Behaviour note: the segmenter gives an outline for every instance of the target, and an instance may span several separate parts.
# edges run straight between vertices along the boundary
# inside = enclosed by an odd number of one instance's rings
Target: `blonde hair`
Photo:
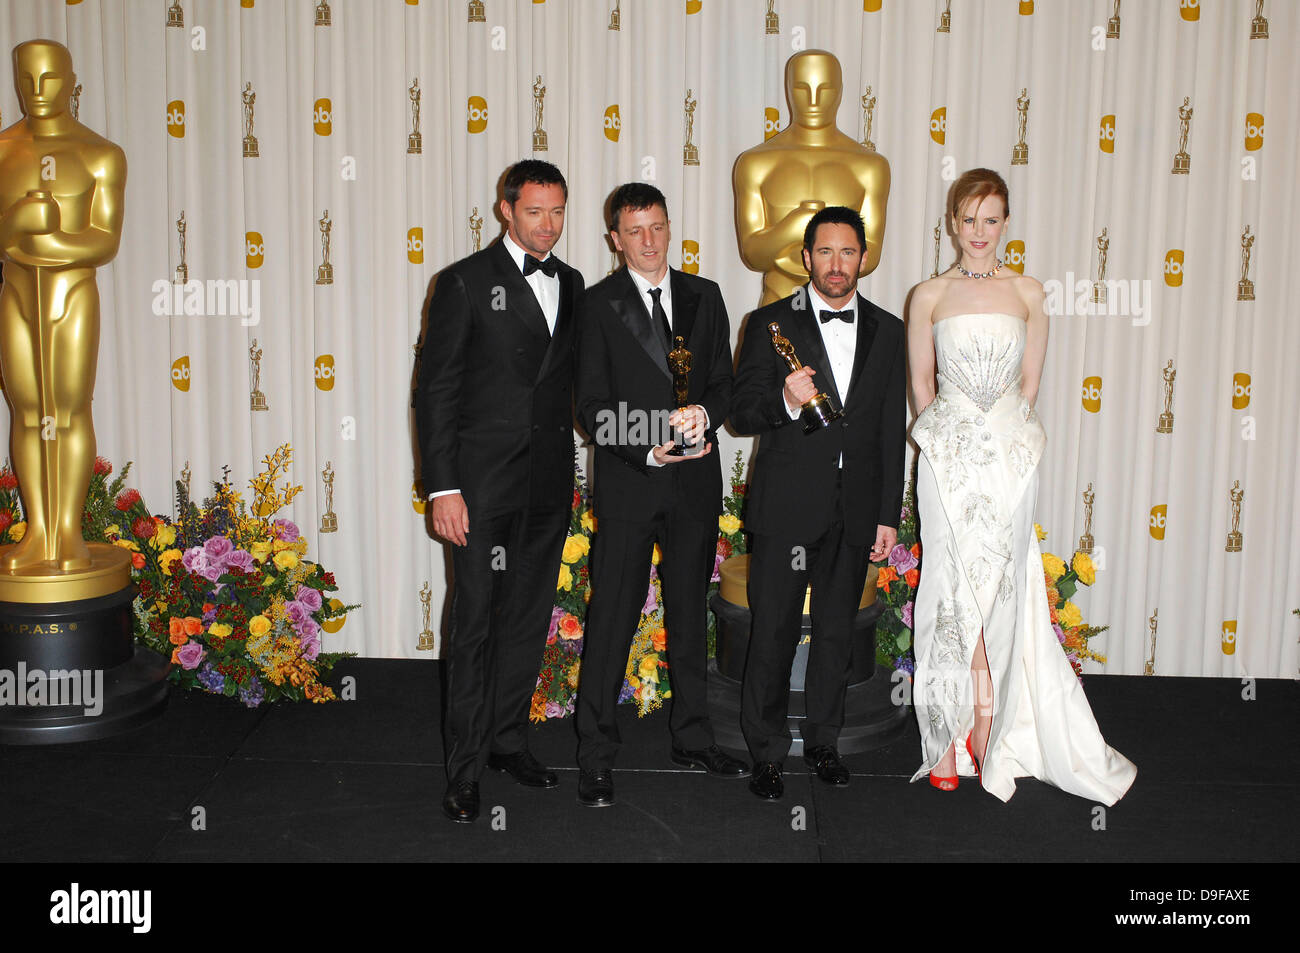
[[[960,219],[962,209],[970,199],[977,199],[977,203],[992,194],[1002,198],[1005,208],[1005,217],[1010,215],[1008,191],[1005,182],[997,172],[986,168],[976,168],[965,171],[954,183],[949,194],[949,211],[954,220]]]

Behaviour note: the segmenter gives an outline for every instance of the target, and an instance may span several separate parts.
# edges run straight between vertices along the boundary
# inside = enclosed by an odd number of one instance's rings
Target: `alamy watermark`
[[[103,692],[104,670],[56,670],[29,669],[24,661],[19,660],[16,670],[0,669],[0,706],[27,707],[80,707],[86,717],[96,717],[103,712]]]
[[[203,282],[193,278],[182,285],[166,279],[158,279],[150,286],[154,296],[150,308],[156,316],[240,316],[242,326],[257,326],[260,322],[260,279],[209,279]]]

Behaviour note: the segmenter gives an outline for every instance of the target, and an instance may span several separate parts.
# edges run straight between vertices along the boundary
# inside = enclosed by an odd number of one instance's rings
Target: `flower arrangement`
[[[1061,558],[1050,552],[1044,552],[1042,558],[1049,611],[1053,629],[1077,677],[1082,678],[1082,661],[1087,660],[1105,663],[1106,659],[1089,647],[1089,640],[1109,627],[1084,624],[1080,608],[1069,600],[1076,594],[1078,583],[1090,587],[1095,581],[1095,569],[1089,554],[1076,550],[1068,567]],[[1041,543],[1048,534],[1036,523],[1035,530]]]
[[[719,534],[715,556],[715,563],[707,594],[708,609],[707,618],[707,649],[709,658],[715,655],[717,621],[711,607],[713,597],[720,587],[720,568],[723,561],[733,556],[745,555],[748,551],[743,528],[742,514],[748,487],[744,478],[744,465],[741,451],[736,451],[729,483],[730,491],[723,499],[723,512],[719,519]]]
[[[901,512],[896,544],[888,555],[886,565],[880,568],[877,578],[877,601],[882,602],[884,609],[876,624],[876,661],[913,675],[915,667],[912,639],[913,614],[916,589],[919,585],[921,549],[919,537],[914,487],[908,483]]]
[[[140,591],[133,605],[138,641],[174,662],[169,678],[181,687],[237,698],[249,708],[283,699],[322,702],[334,699],[334,691],[322,682],[339,659],[355,653],[323,653],[321,631],[336,631],[348,611],[356,607],[325,596],[338,589],[333,575],[305,558],[307,543],[292,521],[272,517],[303,488],[287,483],[277,490],[275,480],[288,471],[293,451],[287,443],[263,460],[266,469],[253,480],[254,500],[251,511],[229,481],[228,467],[200,507],[190,500],[184,483],[177,481],[177,521],[149,514],[138,490],[123,487],[130,463],[111,482],[112,464],[100,456],[95,462],[82,525],[87,539],[119,546],[131,553],[134,580]],[[14,512],[13,488],[5,489],[12,474],[7,467],[0,473],[0,513]],[[6,526],[7,539],[13,539],[14,523]]]

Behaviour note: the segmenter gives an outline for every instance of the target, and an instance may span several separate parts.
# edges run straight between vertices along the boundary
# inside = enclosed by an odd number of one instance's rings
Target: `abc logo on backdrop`
[[[765,120],[764,121],[764,137],[765,141],[771,138],[780,131],[780,123],[779,110],[769,106],[764,109]]]
[[[1248,112],[1246,116],[1244,141],[1245,149],[1249,151],[1259,150],[1263,146],[1264,118],[1261,113]]]
[[[1149,525],[1150,535],[1157,540],[1163,540],[1165,537],[1167,518],[1167,504],[1161,504],[1151,508],[1149,520]]]
[[[1238,410],[1245,409],[1249,405],[1251,397],[1251,378],[1249,374],[1244,372],[1236,372],[1233,376],[1232,408]]]
[[[314,363],[314,375],[316,387],[323,391],[332,391],[335,381],[335,360],[333,354],[327,353],[317,356]]]
[[[1099,135],[1099,146],[1101,151],[1112,155],[1114,151],[1115,133],[1115,118],[1114,114],[1108,114],[1101,117]]]
[[[1025,265],[1025,245],[1023,240],[1016,239],[1008,241],[1004,250],[1004,259],[1007,266],[1018,273],[1023,274]]]
[[[168,134],[175,138],[184,138],[185,132],[185,103],[181,100],[173,100],[166,105],[166,123]]]
[[[171,378],[174,387],[182,392],[188,392],[190,388],[191,377],[190,360],[189,355],[184,355],[172,363],[171,370]]]
[[[260,268],[264,261],[264,240],[260,232],[250,231],[245,235],[246,253],[246,266],[251,269]]]
[[[332,107],[331,100],[326,97],[316,100],[313,110],[313,127],[317,136],[330,136],[332,131]]]
[[[685,239],[682,243],[682,272],[690,274],[698,274],[700,265],[699,244],[696,240]]]
[[[621,121],[619,108],[619,104],[612,104],[605,110],[603,120],[603,129],[605,137],[610,141],[614,142],[618,141],[621,128]]]
[[[406,244],[408,262],[415,264],[420,264],[424,262],[423,251],[423,236],[422,227],[413,227],[408,230]]]
[[[1229,655],[1235,654],[1235,650],[1237,634],[1237,620],[1224,620],[1222,624],[1221,639],[1222,654]]]
[[[1199,0],[1179,0],[1179,10],[1181,18],[1185,21],[1192,22],[1199,20],[1200,12],[1200,4]]]
[[[486,129],[488,121],[488,106],[486,101],[482,96],[473,95],[467,98],[467,128],[469,133],[474,134],[482,133]]]
[[[1164,282],[1171,287],[1179,287],[1183,284],[1184,262],[1184,251],[1180,249],[1170,249],[1166,255],[1164,265]]]
[[[934,110],[930,119],[930,135],[933,141],[941,145],[945,144],[946,126],[946,106],[941,106]]]
[[[1084,377],[1082,384],[1082,405],[1085,410],[1091,413],[1098,413],[1101,407],[1102,387],[1102,378],[1098,376]]]

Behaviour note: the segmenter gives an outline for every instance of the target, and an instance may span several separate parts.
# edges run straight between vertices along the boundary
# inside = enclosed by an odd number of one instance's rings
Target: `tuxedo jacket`
[[[905,338],[902,321],[857,294],[855,358],[841,419],[805,435],[801,419],[788,416],[782,386],[790,368],[773,347],[768,325],[776,322],[803,364],[814,368],[813,385],[839,405],[839,394],[805,284],[792,295],[754,311],[749,318],[738,362],[730,423],[738,433],[760,437],[747,504],[745,525],[750,531],[812,540],[818,538],[842,514],[848,543],[869,545],[874,542],[878,525],[897,527],[902,506],[905,435]],[[841,513],[832,512],[837,471],[843,457]]]
[[[683,337],[690,356],[688,403],[704,406],[711,422],[705,439],[715,445],[708,457],[655,467],[645,462],[660,433],[647,422],[675,408],[672,376],[662,344],[652,328],[649,310],[625,266],[584,292],[579,307],[579,332],[575,405],[580,425],[594,444],[594,505],[598,518],[645,519],[668,496],[702,519],[715,519],[722,511],[722,483],[716,432],[729,414],[733,379],[729,320],[718,284],[674,269],[670,271],[673,335]],[[626,425],[639,420],[647,423],[642,429]]]
[[[575,304],[584,287],[581,273],[559,262],[559,308],[554,332],[550,334],[541,306],[501,240],[449,266],[439,278],[428,308],[414,403],[425,493],[460,488],[472,518],[527,506],[537,509],[570,508],[573,492],[572,384]]]

